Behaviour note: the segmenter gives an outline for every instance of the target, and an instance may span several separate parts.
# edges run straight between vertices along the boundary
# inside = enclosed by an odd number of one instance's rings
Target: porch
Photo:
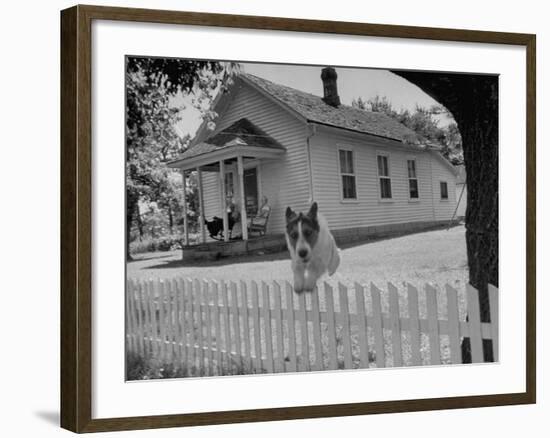
[[[182,203],[184,222],[184,247],[196,254],[203,252],[225,255],[247,253],[248,243],[252,231],[259,231],[254,221],[258,212],[260,193],[259,187],[260,177],[258,169],[266,161],[279,159],[286,151],[282,146],[246,119],[241,119],[230,126],[212,135],[204,141],[193,145],[177,159],[168,163],[168,167],[180,170],[183,182]],[[198,193],[198,219],[200,243],[193,246],[189,239],[188,208],[186,196],[188,172],[196,172]],[[210,211],[209,216],[217,218],[215,223],[208,223],[208,235],[213,236],[213,231],[219,232],[220,242],[208,241],[205,208],[205,203],[209,201]],[[212,181],[215,174],[216,189],[215,214],[212,214],[212,186],[209,192],[205,192],[204,182],[205,176]],[[240,236],[235,230],[240,230]]]
[[[283,234],[274,234],[270,235],[249,237],[247,240],[242,239],[238,239],[226,241],[212,241],[184,247],[182,251],[182,260],[218,260],[225,257],[234,256],[241,256],[251,254],[260,253],[264,254],[280,252],[286,249],[286,241]]]

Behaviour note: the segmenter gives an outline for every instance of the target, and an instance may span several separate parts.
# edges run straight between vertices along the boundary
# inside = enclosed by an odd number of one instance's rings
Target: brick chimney
[[[337,89],[337,75],[336,70],[332,67],[326,67],[322,69],[321,78],[323,82],[323,86],[324,94],[323,101],[329,105],[337,107],[341,104]]]

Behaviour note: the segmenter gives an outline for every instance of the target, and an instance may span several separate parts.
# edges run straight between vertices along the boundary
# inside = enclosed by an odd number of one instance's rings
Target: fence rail
[[[436,364],[461,362],[461,339],[469,336],[473,362],[483,362],[483,339],[493,339],[493,357],[498,361],[498,288],[489,285],[490,322],[480,322],[478,290],[469,285],[461,293],[447,284],[443,290],[427,285],[420,291],[410,284],[400,289],[389,282],[385,291],[372,284],[367,286],[356,283],[350,288],[340,283],[334,287],[325,281],[314,293],[297,295],[288,282],[222,282],[180,278],[167,281],[127,281],[126,335],[128,351],[184,367],[189,375],[216,375],[240,373],[260,373]]]

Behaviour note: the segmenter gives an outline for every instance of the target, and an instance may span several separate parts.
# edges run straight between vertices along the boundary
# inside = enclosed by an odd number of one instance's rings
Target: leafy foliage
[[[450,117],[449,113],[442,105],[435,105],[430,108],[425,108],[417,106],[414,111],[404,110],[397,111],[385,96],[381,97],[377,95],[373,98],[365,101],[360,97],[353,100],[352,106],[364,110],[383,113],[393,118],[409,128],[416,133],[416,138],[410,140],[436,145],[442,147],[442,154],[453,164],[460,164],[463,162],[462,147],[462,143],[458,127],[454,121],[450,123],[445,127],[441,127],[438,120],[433,116],[442,115]]]
[[[188,147],[190,139],[188,135],[181,137],[177,130],[177,125],[181,121],[184,108],[183,98],[188,97],[194,107],[200,111],[203,118],[211,128],[217,115],[209,110],[211,102],[217,93],[230,83],[230,75],[238,68],[238,64],[168,58],[128,57],[126,67],[126,147],[127,244],[132,240],[132,224],[136,220],[140,238],[148,227],[143,224],[144,218],[155,218],[150,207],[166,215],[168,227],[160,233],[172,233],[176,224],[176,217],[181,217],[181,209],[179,199],[181,192],[181,176],[176,172],[166,167],[164,163],[180,154]],[[142,214],[140,205],[146,205],[147,215]],[[192,200],[195,193],[192,189],[188,192]],[[131,258],[128,247],[127,256]]]

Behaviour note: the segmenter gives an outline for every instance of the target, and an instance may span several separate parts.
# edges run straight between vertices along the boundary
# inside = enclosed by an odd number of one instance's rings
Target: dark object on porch
[[[223,219],[214,215],[212,221],[207,221],[205,218],[205,223],[207,227],[210,237],[216,240],[223,240],[224,236],[223,231]],[[232,229],[236,221],[230,213],[228,216],[228,224],[229,238],[231,238]]]

